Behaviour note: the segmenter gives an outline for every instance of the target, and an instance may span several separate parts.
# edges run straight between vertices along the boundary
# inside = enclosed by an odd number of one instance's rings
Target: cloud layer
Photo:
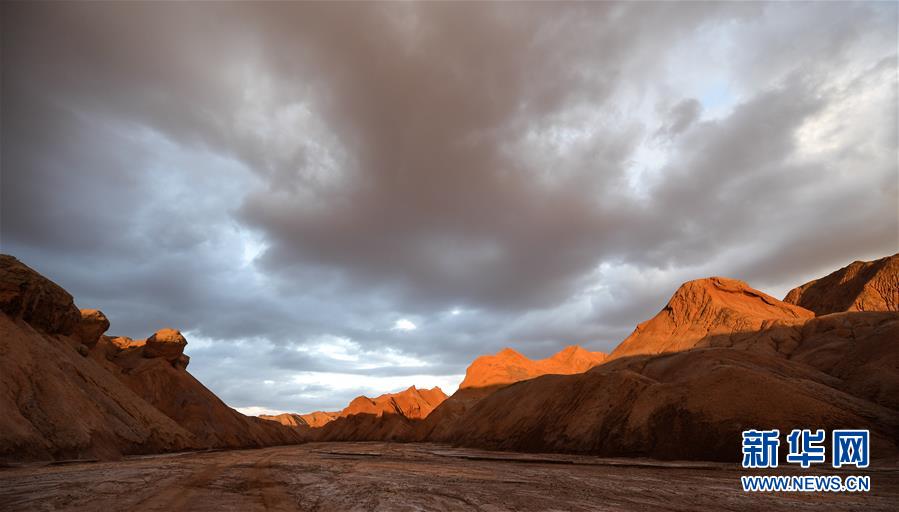
[[[773,295],[852,260],[878,257],[899,250],[897,156],[897,8],[895,4],[509,4],[377,3],[353,4],[3,4],[1,246],[71,290],[82,307],[101,307],[113,321],[112,332],[142,337],[167,324],[189,332],[191,370],[231,405],[293,411],[341,407],[352,395],[439,384],[452,390],[472,357],[510,345],[542,358],[569,343],[609,350],[641,320],[654,314],[681,281],[716,274],[742,278]]]

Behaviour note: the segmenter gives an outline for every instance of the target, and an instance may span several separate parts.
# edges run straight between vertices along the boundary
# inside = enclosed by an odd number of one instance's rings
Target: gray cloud
[[[565,4],[155,4],[6,4],[3,8],[0,245],[71,290],[80,305],[102,308],[111,319],[113,332],[141,337],[166,324],[193,333],[191,370],[232,405],[292,410],[339,407],[350,395],[442,381],[460,373],[474,356],[510,345],[541,358],[572,342],[607,351],[641,321],[654,314],[683,280],[715,274],[741,278],[774,294],[854,259],[878,257],[898,250],[896,8],[895,4]],[[415,331],[391,330],[399,318],[415,322]],[[345,375],[349,384],[338,389],[329,375]]]
[[[655,133],[659,137],[673,138],[686,130],[698,120],[700,116],[702,108],[702,104],[694,98],[688,98],[679,102],[670,109],[668,122]]]

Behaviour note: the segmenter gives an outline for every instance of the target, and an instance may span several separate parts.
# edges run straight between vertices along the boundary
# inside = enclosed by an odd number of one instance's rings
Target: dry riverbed
[[[336,510],[482,510],[487,511],[566,510],[899,510],[899,469],[879,467],[865,473],[871,475],[873,492],[854,494],[748,494],[741,492],[739,476],[745,472],[735,465],[680,463],[558,455],[540,455],[479,451],[429,444],[356,443],[317,443],[304,445],[248,450],[180,454],[134,458],[117,462],[34,465],[0,469],[0,510],[102,510],[175,511]],[[826,470],[809,470],[803,474],[827,474]]]

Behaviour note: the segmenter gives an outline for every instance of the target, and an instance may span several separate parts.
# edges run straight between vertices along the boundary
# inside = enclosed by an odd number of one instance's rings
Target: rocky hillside
[[[740,456],[736,447],[743,428],[833,428],[862,427],[870,429],[880,458],[899,455],[899,313],[894,311],[898,297],[892,285],[899,274],[887,260],[850,265],[853,271],[815,281],[804,297],[855,297],[840,311],[817,317],[823,310],[815,304],[800,301],[800,305],[780,301],[737,280],[715,277],[684,283],[656,316],[642,323],[607,356],[572,346],[544,360],[532,360],[511,349],[475,359],[458,391],[421,420],[378,410],[366,400],[353,401],[359,412],[326,425],[324,440],[357,440],[437,441],[487,449],[578,452],[617,456],[734,461]],[[860,294],[846,290],[851,287],[869,291]]]
[[[783,300],[788,303],[795,304],[821,315],[845,311],[899,311],[899,254],[869,262],[857,261],[826,276],[802,285],[791,290]]]
[[[812,312],[800,307],[782,302],[751,287],[742,281],[718,277],[685,282],[674,294],[663,309],[653,318],[638,325],[631,335],[621,342],[610,354],[609,359],[617,359],[625,356],[658,354],[708,346],[731,346],[744,344],[750,341],[766,345],[767,349],[776,350],[777,344],[794,338],[798,327],[806,320],[814,316]],[[761,339],[757,334],[763,330],[768,337]]]
[[[809,310],[783,303],[734,280],[713,278],[685,283],[657,316],[641,325],[611,353],[608,361],[582,374],[548,375],[499,388],[473,400],[450,420],[431,426],[426,438],[474,447],[510,450],[584,452],[606,455],[732,461],[740,455],[735,447],[744,428],[835,428],[862,427],[871,429],[880,457],[896,457],[899,434],[899,334],[899,314],[892,311],[842,312],[816,318]],[[430,417],[442,415],[441,406]],[[883,302],[887,310],[894,297]]]
[[[110,323],[101,311],[76,308],[72,295],[11,256],[0,255],[0,428],[0,459],[12,461],[81,458],[116,458],[122,455],[220,447],[250,447],[301,441],[297,431],[241,415],[224,404],[185,370],[189,360],[182,352],[187,342],[177,331],[165,329],[142,341],[103,336]]]

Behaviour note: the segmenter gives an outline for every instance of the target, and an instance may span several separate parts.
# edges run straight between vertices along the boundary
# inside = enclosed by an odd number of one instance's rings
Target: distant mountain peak
[[[590,352],[574,344],[545,359],[532,360],[510,348],[505,348],[494,355],[481,356],[475,359],[466,372],[466,376],[459,388],[478,388],[490,386],[508,384],[537,377],[546,374],[566,374],[579,373],[589,369],[605,360],[606,354],[599,352]]]

